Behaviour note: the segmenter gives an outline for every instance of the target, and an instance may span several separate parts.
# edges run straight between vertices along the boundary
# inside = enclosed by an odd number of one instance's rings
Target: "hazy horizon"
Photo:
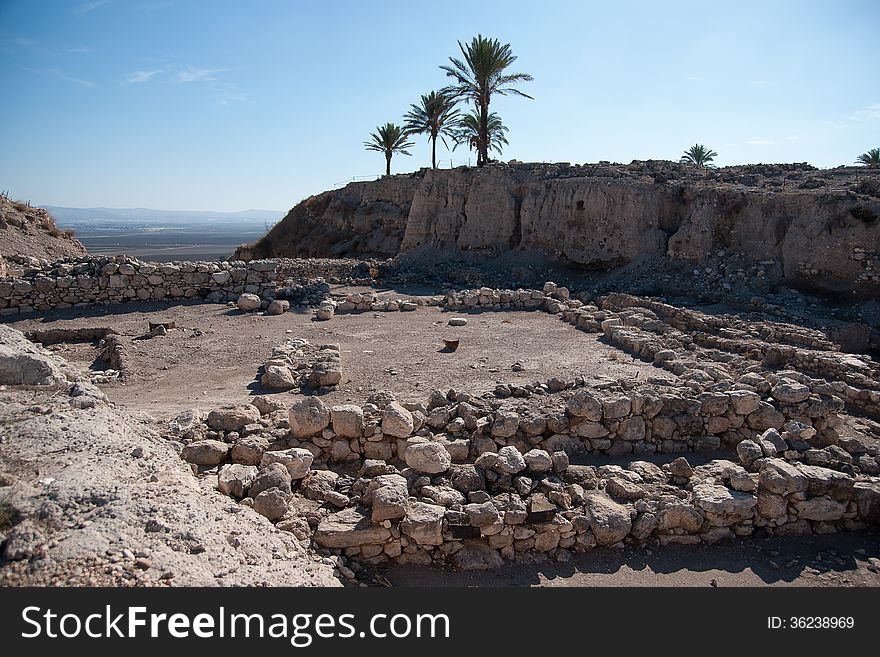
[[[0,72],[9,96],[0,109],[0,141],[8,155],[0,160],[0,188],[15,198],[58,207],[238,211],[242,208],[290,208],[302,199],[356,178],[374,177],[384,172],[383,155],[365,151],[362,144],[379,123],[398,122],[420,95],[449,83],[438,67],[459,54],[457,43],[481,33],[510,44],[518,58],[510,70],[535,76],[521,88],[535,98],[493,97],[492,104],[510,130],[501,160],[589,162],[675,159],[696,141],[717,151],[716,165],[805,161],[823,169],[852,163],[859,154],[880,145],[880,95],[875,86],[880,4],[871,0],[742,1],[733,5],[685,0],[670,3],[557,1],[548,3],[450,0],[439,15],[428,5],[395,1],[365,4],[330,0],[318,4],[267,0],[260,3],[169,1],[9,0],[0,4]],[[431,164],[427,138],[416,135],[411,157],[394,156],[391,172],[409,172]],[[442,167],[475,161],[463,147],[451,152],[438,143],[438,158]]]

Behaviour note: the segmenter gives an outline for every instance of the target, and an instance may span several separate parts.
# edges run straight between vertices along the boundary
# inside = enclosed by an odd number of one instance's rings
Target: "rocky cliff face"
[[[399,251],[414,195],[421,181],[419,176],[394,176],[367,183],[352,183],[343,188],[310,197],[298,204],[256,244],[238,249],[232,259],[247,259],[281,257],[295,252],[303,257],[340,257],[352,254],[368,256],[394,256]]]
[[[254,246],[240,249],[236,257],[393,255],[427,248],[500,255],[513,251],[536,253],[553,260],[592,269],[618,267],[645,255],[667,255],[671,260],[698,263],[719,250],[740,252],[756,261],[772,259],[781,264],[788,284],[805,290],[865,297],[880,294],[880,171],[850,168],[821,171],[806,165],[761,165],[732,167],[705,172],[670,162],[634,162],[629,165],[552,165],[498,164],[479,169],[430,170],[357,184],[306,199]]]

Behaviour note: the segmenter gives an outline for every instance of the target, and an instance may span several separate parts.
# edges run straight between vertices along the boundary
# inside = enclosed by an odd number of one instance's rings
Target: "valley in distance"
[[[227,259],[242,243],[251,243],[259,238],[286,213],[280,211],[253,209],[235,212],[154,210],[143,208],[124,209],[104,208],[79,208],[44,206],[53,215],[60,229],[72,229],[91,254],[102,255],[126,255],[153,262],[212,260]]]

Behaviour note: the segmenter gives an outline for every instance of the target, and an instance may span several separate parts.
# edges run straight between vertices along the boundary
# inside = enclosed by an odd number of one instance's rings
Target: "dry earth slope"
[[[142,423],[111,406],[102,392],[84,380],[63,360],[28,341],[19,331],[0,325],[0,585],[245,585],[338,586],[330,565],[325,564],[289,533],[278,531],[265,518],[200,484],[172,447]]]
[[[31,207],[23,203],[11,200],[0,195],[0,276],[5,276],[3,261],[11,256],[25,256],[46,259],[56,259],[71,256],[85,255],[86,248],[70,233],[58,229],[51,215],[44,209]]]

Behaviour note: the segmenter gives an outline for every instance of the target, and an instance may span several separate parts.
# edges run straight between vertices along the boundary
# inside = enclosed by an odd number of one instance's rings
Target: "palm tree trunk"
[[[483,166],[488,160],[488,98],[485,102],[480,104],[480,123],[479,146],[478,166]]]
[[[432,168],[435,169],[437,168],[436,159],[436,134],[432,139]]]
[[[386,176],[390,176],[390,168],[391,160],[392,156],[391,153],[387,153],[386,156]]]

